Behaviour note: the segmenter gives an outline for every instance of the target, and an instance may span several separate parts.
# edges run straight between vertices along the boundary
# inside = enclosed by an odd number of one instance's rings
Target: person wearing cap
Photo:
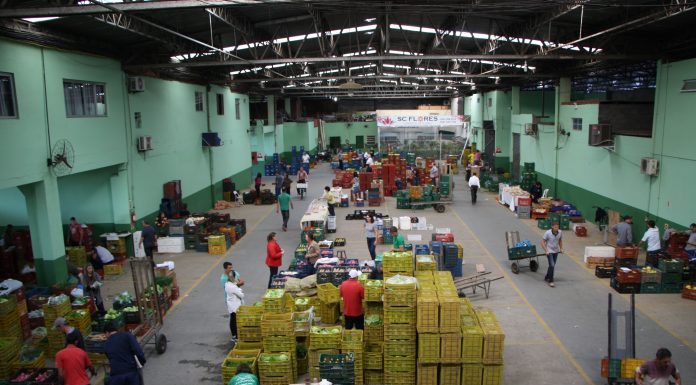
[[[53,328],[60,331],[65,334],[67,340],[71,338],[76,338],[75,346],[85,351],[85,346],[83,337],[80,331],[76,328],[69,325],[66,319],[62,317],[59,317],[54,320]]]
[[[361,330],[364,330],[364,318],[362,304],[364,297],[364,287],[358,282],[358,278],[361,274],[358,270],[352,269],[349,272],[349,279],[341,284],[340,289],[340,294],[344,304],[344,310],[345,328],[346,330],[354,328]]]
[[[67,335],[66,342],[66,347],[56,353],[55,363],[59,373],[59,377],[63,379],[63,385],[90,385],[89,377],[87,377],[86,370],[89,369],[90,373],[95,376],[96,372],[86,352],[77,346],[78,340],[75,334]]]
[[[395,225],[390,228],[390,232],[393,238],[393,250],[396,251],[404,251],[405,249],[405,243],[404,239],[402,235],[398,234],[398,229]]]
[[[632,225],[632,218],[629,214],[623,217],[623,222],[618,223],[611,228],[612,232],[617,235],[617,247],[624,247],[633,245]]]
[[[141,347],[134,335],[128,332],[118,332],[113,324],[109,322],[105,326],[104,330],[107,336],[107,340],[104,344],[104,350],[109,362],[110,369],[109,380],[109,385],[141,385],[142,383],[139,371],[140,367],[145,364],[146,359]]]

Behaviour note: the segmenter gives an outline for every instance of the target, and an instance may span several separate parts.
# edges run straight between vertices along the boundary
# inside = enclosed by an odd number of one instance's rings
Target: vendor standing
[[[436,164],[434,162],[430,170],[429,175],[432,181],[432,183],[437,189],[438,185],[439,175],[439,170]]]
[[[656,268],[658,267],[659,257],[658,255],[661,250],[661,244],[659,232],[657,228],[654,220],[648,220],[647,222],[648,228],[645,233],[638,245],[639,248],[645,243],[647,243],[647,249],[646,264]]]
[[[324,191],[325,189],[325,191],[322,197],[327,203],[329,215],[331,216],[335,216],[335,210],[334,212],[335,202],[335,197],[333,193],[332,194],[331,189],[329,186],[325,186]]]
[[[305,233],[305,239],[307,243],[307,250],[305,256],[306,261],[313,266],[320,257],[320,248],[318,244],[315,240],[313,235],[309,233]]]
[[[398,234],[398,230],[397,227],[393,226],[390,228],[390,232],[393,238],[393,250],[396,251],[404,251],[405,249],[405,243],[404,239],[402,235]]]
[[[358,270],[352,269],[349,272],[349,279],[341,284],[340,289],[341,298],[343,299],[344,309],[343,313],[345,321],[345,329],[347,330],[355,328],[360,330],[364,330],[364,317],[362,305],[362,302],[364,298],[364,287],[358,282],[358,278],[361,274]]]
[[[624,247],[633,245],[632,231],[632,218],[629,214],[623,217],[623,222],[618,223],[611,227],[611,231],[617,235],[617,247]]]

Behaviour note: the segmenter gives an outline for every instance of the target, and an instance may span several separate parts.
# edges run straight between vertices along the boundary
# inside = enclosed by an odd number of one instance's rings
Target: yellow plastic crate
[[[383,272],[400,272],[413,271],[413,254],[409,251],[404,252],[385,252],[383,255],[383,259],[382,264]]]
[[[365,370],[364,373],[364,383],[369,385],[376,384],[383,384],[384,382],[384,374],[382,370]]]
[[[262,300],[263,306],[265,312],[276,313],[282,313],[286,312],[286,300],[285,291],[282,289],[267,289]]]
[[[262,317],[261,327],[262,335],[265,337],[273,335],[278,335],[283,336],[293,334],[294,330],[293,317],[293,313],[265,313]]]
[[[437,270],[437,265],[435,260],[433,256],[429,255],[416,255],[416,269],[415,267],[416,272],[427,271],[433,271]]]
[[[262,335],[260,327],[256,326],[250,327],[237,327],[237,336],[239,341],[248,342],[262,342]]]
[[[461,363],[462,345],[462,335],[459,333],[447,333],[445,334],[440,334],[441,338],[440,347],[441,347],[440,354],[440,363]]]
[[[439,363],[440,355],[440,335],[437,333],[418,333],[418,362],[422,364],[435,364]]]
[[[262,306],[243,305],[238,308],[237,314],[237,323],[238,327],[260,327],[264,310]]]
[[[259,350],[259,354],[263,347],[263,346],[261,342],[252,342],[238,341],[235,345],[235,347],[230,353],[235,350],[247,351],[252,350]]]
[[[417,368],[417,385],[437,385],[438,373],[438,364],[419,364]]]
[[[420,285],[424,284],[425,283],[432,283],[434,286],[434,280],[433,271],[427,270],[423,271],[423,270],[419,271],[415,271],[415,277],[417,278],[419,286],[419,291],[420,289]]]
[[[419,332],[424,333],[433,333],[439,331],[439,302],[437,297],[419,296],[417,304],[417,327]]]
[[[479,324],[483,327],[486,325],[497,326],[499,325],[497,318],[495,314],[491,309],[481,308],[477,308],[475,311],[475,315],[478,320]]]
[[[384,340],[387,341],[416,341],[416,328],[414,325],[404,324],[388,324],[384,326]]]
[[[481,385],[483,377],[483,366],[480,364],[462,364],[461,381],[461,385]]]
[[[503,385],[503,365],[483,365],[483,376],[482,385]]]
[[[407,324],[416,325],[416,309],[409,307],[385,307],[384,312],[384,324]]]
[[[490,365],[502,365],[503,363],[504,345],[505,335],[501,329],[487,328],[482,328],[484,336],[482,363]]]
[[[477,364],[482,363],[483,341],[483,332],[478,325],[472,326],[462,326],[462,362],[466,363]]]
[[[227,356],[223,361],[221,365],[221,369],[223,381],[224,384],[228,383],[232,377],[236,374],[237,367],[241,364],[247,364],[251,368],[253,373],[257,373],[257,357],[231,357]]]
[[[365,334],[365,338],[369,343],[382,342],[384,339],[384,324],[370,325],[365,324],[364,328]]]
[[[384,358],[384,369],[385,373],[396,372],[401,372],[414,373],[416,370],[416,356],[390,356],[385,353]],[[386,383],[386,377],[385,380]]]
[[[382,302],[383,287],[384,283],[380,280],[367,280],[364,286],[365,290],[365,301],[372,302]]]
[[[124,270],[123,269],[123,265],[118,263],[113,263],[105,265],[104,266],[104,273],[106,276],[119,275],[123,274]]]
[[[285,376],[289,375],[291,378],[293,373],[293,364],[294,352],[290,351],[285,352],[271,353],[262,353],[259,355],[258,364],[259,376],[269,376],[267,377]],[[272,360],[282,354],[289,356],[287,361]],[[266,361],[266,358],[270,358],[272,361]]]
[[[364,354],[364,368],[367,372],[367,370],[382,370],[383,366],[383,343],[372,343],[366,346]],[[367,377],[367,373],[365,373],[365,377]]]
[[[461,315],[460,320],[461,318],[461,323],[462,327],[469,326],[480,326],[477,319],[472,315]]]
[[[439,372],[439,385],[443,385],[460,384],[461,380],[461,364],[441,364]]]
[[[416,305],[416,288],[406,285],[402,287],[391,285],[387,285],[384,289],[384,302],[385,306],[407,306],[412,307]]]
[[[316,315],[320,318],[322,323],[327,324],[334,324],[338,321],[339,317],[339,304],[337,303],[329,304],[321,303],[318,308],[317,314]]]
[[[319,305],[319,300],[315,297],[297,297],[294,301],[295,311],[300,312],[306,311],[307,310],[313,306],[315,306]]]
[[[383,318],[383,304],[380,302],[364,302],[363,304],[365,311],[365,315],[366,317],[370,315],[378,315]]]
[[[629,358],[621,359],[621,378],[635,378],[636,369],[642,365],[646,361],[642,359]]]
[[[226,248],[226,239],[224,235],[209,235],[207,241],[210,249],[210,246],[222,246]]]
[[[355,352],[363,352],[363,346],[364,340],[363,338],[364,330],[353,329],[351,330],[343,330],[343,334],[341,344],[341,350],[349,350]]]
[[[469,315],[473,316],[474,314],[473,308],[468,298],[460,298],[460,317],[465,315]]]
[[[413,341],[399,341],[389,340],[384,342],[384,352],[385,358],[391,356],[411,356],[415,357],[417,352],[416,345]]]
[[[208,253],[212,255],[222,255],[226,254],[227,250],[226,245],[218,245],[208,244]]]
[[[295,335],[291,334],[287,336],[267,336],[263,337],[263,348],[264,352],[283,352],[290,351],[294,352],[296,348],[296,341],[294,336]]]
[[[322,303],[331,304],[340,302],[340,290],[335,286],[331,283],[321,284],[317,285],[317,295],[319,299]]]
[[[460,303],[458,296],[449,296],[439,295],[439,328],[441,333],[455,333],[460,331],[461,326]]]
[[[340,326],[331,326],[326,328],[318,327],[311,327],[309,335],[309,345],[310,349],[340,349],[341,345],[342,334],[343,328]],[[332,333],[326,334],[321,332],[327,329],[333,330],[336,329],[339,331],[336,333]]]

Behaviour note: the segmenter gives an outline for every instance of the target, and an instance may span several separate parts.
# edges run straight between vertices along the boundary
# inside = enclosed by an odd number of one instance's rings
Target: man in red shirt
[[[85,351],[77,347],[78,338],[72,334],[68,334],[66,338],[66,347],[57,353],[55,359],[56,366],[59,372],[59,376],[63,379],[65,385],[89,385],[89,379],[85,371],[89,369],[92,376],[97,375]]]
[[[362,274],[358,271],[353,269],[349,271],[350,279],[341,284],[340,289],[340,294],[343,300],[344,306],[345,329],[350,329],[354,328],[362,330],[364,329],[364,317],[362,305],[362,301],[364,297],[364,287],[358,281],[358,277]]]

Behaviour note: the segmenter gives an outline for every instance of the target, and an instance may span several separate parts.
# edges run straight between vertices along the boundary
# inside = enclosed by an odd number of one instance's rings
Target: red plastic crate
[[[532,202],[532,199],[528,197],[521,197],[517,199],[517,206],[531,206]]]
[[[616,278],[617,282],[627,284],[632,283],[636,283],[641,284],[641,270],[636,268],[637,269],[631,269],[628,273],[620,268],[616,270],[617,272]]]
[[[454,238],[453,234],[449,233],[445,234],[434,234],[434,239],[435,241],[448,242],[454,242]]]
[[[587,235],[587,228],[586,228],[582,226],[576,226],[575,231],[576,236],[581,237],[586,237]]]
[[[615,257],[619,259],[632,259],[637,258],[639,250],[637,247],[616,247],[615,250]]]

